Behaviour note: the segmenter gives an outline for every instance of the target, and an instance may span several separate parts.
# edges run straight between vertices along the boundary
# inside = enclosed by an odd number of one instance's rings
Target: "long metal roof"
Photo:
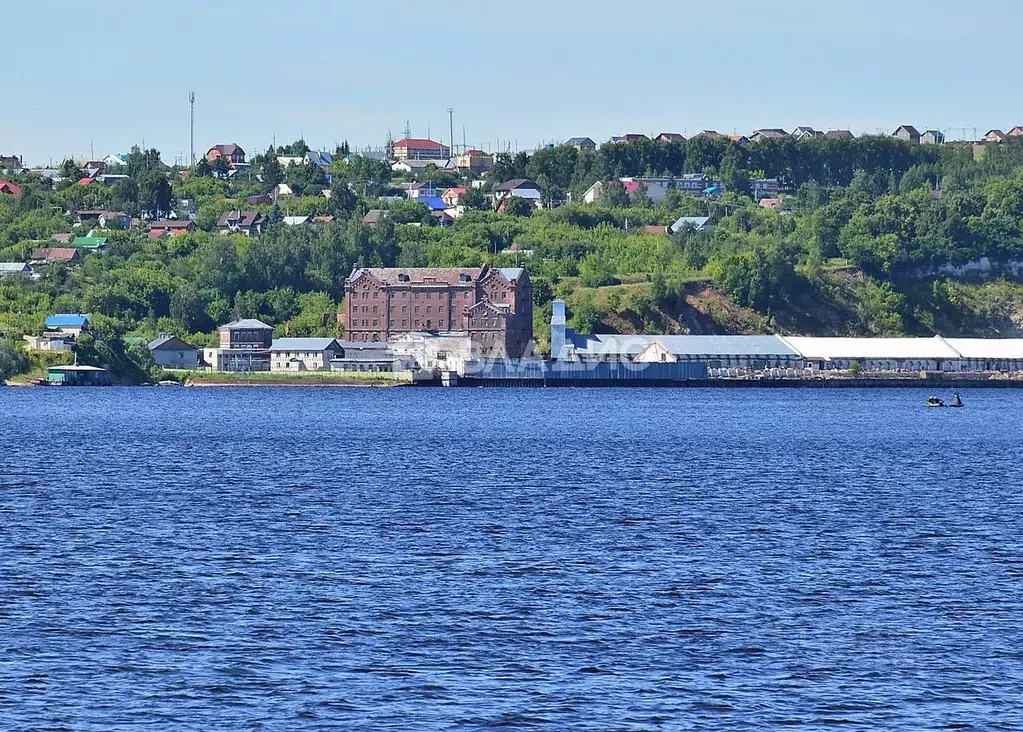
[[[946,342],[965,359],[992,360],[1023,360],[1023,339],[1018,338],[1006,339],[953,338],[945,338]]]
[[[909,359],[932,360],[958,359],[961,355],[941,337],[923,338],[856,338],[787,336],[783,339],[794,349],[808,359],[880,359]]]
[[[668,336],[657,336],[653,339],[674,355],[683,356],[731,356],[798,357],[799,353],[777,335],[670,335]]]

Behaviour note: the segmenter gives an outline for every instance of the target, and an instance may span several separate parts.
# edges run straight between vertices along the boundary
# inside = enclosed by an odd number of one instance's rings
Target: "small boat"
[[[955,393],[951,402],[946,404],[942,399],[934,396],[928,397],[925,403],[927,407],[948,408],[962,408],[964,405],[958,393]]]
[[[158,382],[158,387],[174,387],[181,386],[181,383],[175,380],[163,380]]]

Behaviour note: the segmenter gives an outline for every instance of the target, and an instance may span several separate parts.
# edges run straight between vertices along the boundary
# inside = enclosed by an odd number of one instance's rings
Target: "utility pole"
[[[449,142],[450,146],[449,153],[449,157],[455,154],[454,130],[453,123],[453,115],[454,109],[448,106],[447,111],[449,118]]]
[[[194,130],[194,125],[195,117],[194,113],[195,97],[194,91],[189,93],[190,115],[190,166],[194,167],[195,165]]]

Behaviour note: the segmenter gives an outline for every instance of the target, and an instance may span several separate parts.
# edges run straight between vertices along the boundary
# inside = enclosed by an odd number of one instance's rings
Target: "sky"
[[[103,157],[137,145],[160,149],[165,162],[187,161],[189,153],[189,91],[196,92],[196,154],[218,143],[236,142],[251,153],[303,137],[313,148],[330,148],[346,138],[354,148],[383,146],[389,132],[398,140],[409,125],[414,136],[450,142],[447,108],[454,108],[455,140],[491,150],[523,149],[585,135],[599,142],[617,134],[675,132],[691,135],[703,129],[746,134],[759,127],[847,128],[859,133],[889,131],[904,123],[961,137],[1023,123],[1023,104],[1014,82],[1023,6],[1018,0],[990,0],[981,6],[965,0],[613,0],[290,0],[3,0],[5,62],[0,75],[0,155],[23,155],[26,165],[47,165],[69,157]]]

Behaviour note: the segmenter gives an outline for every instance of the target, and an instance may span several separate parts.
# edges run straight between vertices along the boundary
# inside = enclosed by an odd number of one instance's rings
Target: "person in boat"
[[[940,399],[934,396],[930,396],[927,400],[927,405],[932,406],[944,406],[944,402]]]

